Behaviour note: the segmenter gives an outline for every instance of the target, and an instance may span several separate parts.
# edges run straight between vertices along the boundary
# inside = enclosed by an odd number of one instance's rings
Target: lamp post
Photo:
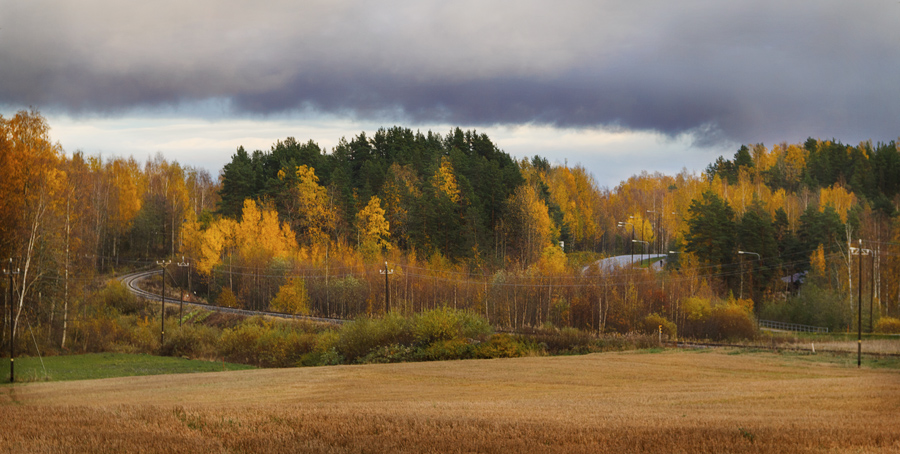
[[[642,243],[644,246],[644,250],[646,250],[649,246],[649,242],[641,240],[632,240],[632,243]],[[641,258],[638,266],[642,266],[643,256],[643,249],[642,251]]]
[[[656,251],[658,254],[661,249],[658,244],[660,227],[659,226],[659,219],[657,219],[656,229],[654,233],[655,233],[655,241],[657,244]],[[657,214],[658,216],[658,212],[654,210],[646,210],[647,215],[648,214]],[[653,224],[651,220],[651,228]],[[649,250],[648,253],[649,255]]]
[[[630,246],[631,264],[632,268],[633,266],[633,253],[634,231],[634,226],[632,223],[628,222],[618,222],[618,227],[623,227],[626,225],[630,225],[632,228],[632,233],[631,238],[632,242]]]

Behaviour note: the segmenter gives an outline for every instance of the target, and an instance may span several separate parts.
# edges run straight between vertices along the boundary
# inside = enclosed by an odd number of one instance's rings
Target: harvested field
[[[580,356],[263,370],[24,384],[0,387],[0,424],[9,429],[0,432],[0,443],[9,451],[20,452],[572,452],[900,452],[900,374],[895,370],[857,369],[796,356],[756,353],[666,351],[662,353],[609,353]]]

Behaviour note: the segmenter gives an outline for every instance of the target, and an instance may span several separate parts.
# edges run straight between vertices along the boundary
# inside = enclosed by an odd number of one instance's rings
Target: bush
[[[73,326],[72,346],[79,345],[83,350],[83,352],[103,352],[118,344],[128,343],[130,342],[128,329],[122,326],[117,319],[103,314],[98,314],[94,317],[85,319]],[[19,335],[20,339],[26,337]],[[77,338],[77,342],[73,341]]]
[[[131,293],[121,281],[117,280],[110,280],[107,284],[96,296],[98,303],[103,307],[115,309],[120,314],[127,315],[137,313],[146,306],[132,293]]]
[[[491,337],[489,341],[480,343],[475,346],[473,353],[473,357],[478,358],[507,358],[524,356],[529,353],[529,349],[523,344],[519,342],[512,336],[505,334],[496,334]]]
[[[685,313],[684,334],[689,337],[710,339],[717,340],[747,338],[755,338],[757,331],[757,326],[752,314],[752,306],[743,301],[712,302],[702,298],[687,298],[682,306]]]
[[[364,316],[344,325],[341,330],[335,346],[337,352],[349,362],[354,362],[364,357],[377,348],[396,344],[403,345],[409,345],[413,338],[409,320],[395,313],[391,313],[380,319],[374,319]]]
[[[367,364],[378,363],[394,363],[412,361],[416,360],[416,352],[413,347],[396,344],[379,347],[370,352],[364,357],[359,359],[358,362]]]
[[[874,331],[878,333],[891,334],[900,334],[900,319],[892,317],[881,317],[874,326]]]
[[[728,303],[714,307],[706,321],[706,337],[717,340],[732,339],[751,339],[755,337],[757,333],[757,325],[752,316],[751,312],[744,307],[734,304]]]
[[[838,293],[820,287],[811,282],[804,285],[798,296],[782,301],[774,301],[764,304],[760,313],[760,318],[777,321],[815,326],[826,327],[833,331],[839,331],[847,326],[853,318],[845,301]]]
[[[535,329],[520,335],[519,342],[532,345],[538,350],[552,354],[569,353],[585,353],[590,351],[595,341],[594,337],[590,333],[569,327],[558,330],[550,325],[546,325],[540,329]]]
[[[165,343],[161,351],[163,355],[180,357],[201,358],[211,360],[217,358],[217,341],[221,333],[219,330],[214,327],[202,325],[189,325],[185,324],[166,332]]]
[[[483,339],[493,331],[488,323],[482,316],[469,312],[456,310],[446,307],[417,314],[413,320],[413,331],[416,343],[421,346],[426,346],[436,342],[452,340],[457,338],[470,339]]]
[[[677,328],[674,322],[668,320],[663,316],[655,313],[647,315],[642,322],[641,331],[642,333],[651,335],[658,334],[661,325],[662,333],[670,338],[674,338],[677,333]]]
[[[464,359],[473,357],[474,346],[465,339],[457,338],[449,339],[436,341],[421,348],[418,356],[422,359],[428,361],[439,361]]]
[[[221,355],[229,361],[245,364],[259,364],[256,346],[258,340],[262,335],[263,328],[256,324],[243,324],[232,328],[228,328],[223,331],[219,341],[219,351]]]
[[[219,341],[219,352],[230,361],[248,364],[253,364],[263,367],[287,367],[299,364],[305,355],[315,350],[316,342],[316,334],[303,332],[290,323],[271,323],[259,319],[251,318],[244,323],[234,328],[225,329]]]

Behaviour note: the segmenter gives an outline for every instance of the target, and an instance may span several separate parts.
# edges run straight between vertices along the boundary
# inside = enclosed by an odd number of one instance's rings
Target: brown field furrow
[[[613,353],[582,356],[265,370],[16,385],[0,388],[0,424],[7,429],[0,434],[3,449],[21,452],[601,452],[900,452],[900,372],[849,368],[768,354],[729,355],[722,352],[672,352],[658,354]]]

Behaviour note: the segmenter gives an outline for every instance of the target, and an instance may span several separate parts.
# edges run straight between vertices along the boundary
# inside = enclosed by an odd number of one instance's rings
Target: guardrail
[[[830,328],[798,324],[767,320],[759,320],[759,327],[764,328],[798,332],[828,333]]]

